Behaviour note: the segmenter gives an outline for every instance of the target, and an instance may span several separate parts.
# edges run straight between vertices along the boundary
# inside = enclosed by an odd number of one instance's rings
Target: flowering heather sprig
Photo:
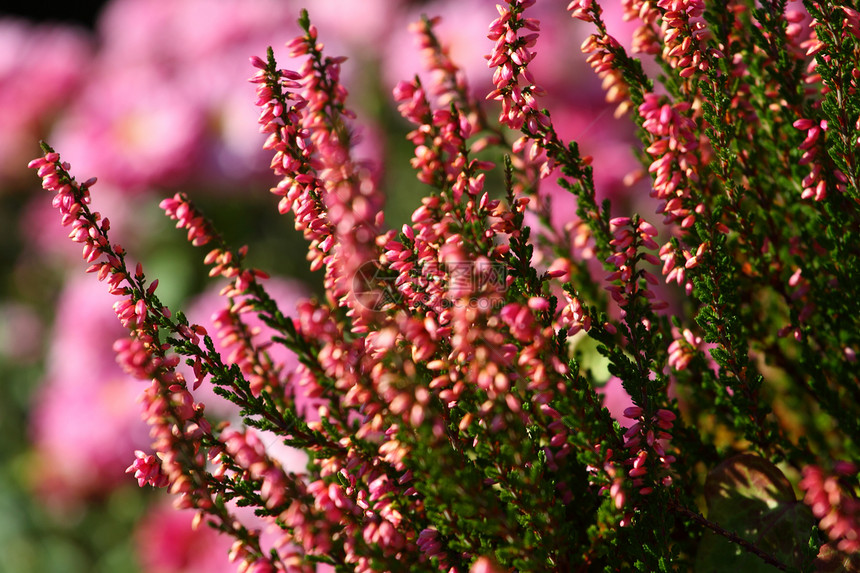
[[[848,555],[856,555],[860,550],[860,501],[852,488],[856,486],[857,466],[849,462],[837,462],[834,466],[832,474],[828,475],[818,466],[808,466],[804,468],[800,486],[805,492],[804,502],[811,508],[821,527],[835,544],[838,550]],[[843,481],[844,477],[853,480],[855,486]]]
[[[625,330],[622,334],[628,351],[632,353],[638,366],[639,374],[646,370],[660,370],[649,363],[653,361],[647,348],[639,345],[649,338],[652,340],[661,338],[658,333],[648,336],[649,331],[658,326],[658,318],[655,312],[667,308],[667,303],[658,300],[649,286],[658,284],[658,279],[651,273],[640,266],[642,261],[655,265],[660,261],[651,253],[639,251],[645,249],[654,250],[658,247],[654,239],[657,234],[656,228],[645,220],[638,218],[619,217],[611,220],[610,224],[614,232],[610,246],[615,252],[606,261],[616,269],[605,278],[611,283],[606,287],[612,298],[620,308],[620,317],[624,324]],[[616,334],[614,325],[607,323],[603,328],[610,334]],[[634,399],[639,396],[638,391],[630,392]]]
[[[203,412],[203,406],[194,402],[182,376],[175,370],[180,357],[166,354],[171,344],[159,344],[159,330],[166,329],[177,347],[190,348],[185,341],[203,352],[197,345],[205,331],[199,326],[190,326],[181,320],[173,321],[169,310],[161,305],[154,293],[157,281],[146,287],[142,266],[138,264],[134,275],[126,268],[125,251],[108,239],[109,222],[89,209],[90,198],[89,189],[96,182],[94,178],[80,184],[68,174],[69,165],[61,162],[58,154],[44,144],[45,155],[31,162],[29,167],[37,169],[45,189],[54,192],[54,206],[60,210],[62,223],[73,228],[69,238],[84,245],[83,258],[93,264],[87,272],[97,272],[101,281],[109,278],[110,292],[124,298],[115,305],[116,317],[131,331],[131,338],[118,340],[114,347],[121,366],[132,375],[152,383],[143,392],[141,401],[144,420],[149,424],[155,455],[139,454],[129,470],[134,469],[140,483],[167,487],[176,496],[175,507],[193,508],[221,530],[235,537],[246,549],[248,559],[265,558],[256,535],[243,526],[216,498],[227,492],[207,470],[207,450],[221,446]]]
[[[167,475],[163,473],[160,460],[153,454],[149,454],[137,449],[134,453],[136,457],[133,464],[127,468],[126,473],[134,472],[134,476],[138,481],[139,486],[142,487],[146,484],[156,487],[166,487],[169,483],[169,479]]]
[[[520,129],[524,135],[513,144],[512,149],[517,154],[526,150],[528,142],[532,142],[528,155],[532,163],[540,156],[539,178],[549,177],[560,164],[565,177],[558,182],[577,196],[577,216],[589,225],[598,250],[609,242],[608,210],[597,205],[589,157],[580,157],[576,144],[565,145],[558,136],[546,111],[538,109],[537,98],[544,91],[537,86],[528,66],[537,53],[531,51],[538,41],[539,21],[523,16],[524,11],[534,4],[534,0],[511,0],[506,7],[497,5],[500,16],[490,26],[489,38],[495,41],[494,48],[488,59],[488,66],[495,69],[493,77],[495,88],[486,99],[503,101],[499,121],[511,129]],[[598,254],[604,258],[611,253],[604,248]],[[521,36],[523,29],[531,32]]]
[[[581,50],[584,54],[589,54],[586,60],[601,80],[607,103],[617,104],[615,111],[615,117],[620,117],[626,114],[632,105],[628,85],[620,69],[612,64],[620,45],[616,39],[606,33],[601,20],[602,8],[590,0],[575,0],[569,4],[567,8],[572,17],[583,21],[596,23],[600,34],[592,34],[582,43]]]
[[[375,241],[383,221],[384,198],[377,188],[369,165],[362,165],[350,156],[354,137],[348,121],[355,116],[346,106],[347,93],[340,80],[340,65],[346,59],[323,57],[321,45],[316,42],[317,32],[304,12],[300,22],[306,33],[287,44],[291,57],[308,56],[299,72],[302,94],[307,104],[301,113],[302,125],[308,135],[309,149],[319,162],[318,176],[324,183],[325,194],[323,195],[327,216],[333,227],[335,243],[326,260],[327,275],[325,285],[335,298],[349,307],[349,316],[355,316],[354,328],[362,330],[365,317],[364,308],[355,300],[350,283],[359,267],[364,261],[374,260],[380,254]]]
[[[677,69],[681,78],[688,78],[700,71],[705,72],[709,69],[710,63],[707,57],[703,55],[700,45],[708,36],[707,26],[702,18],[705,6],[703,0],[658,0],[657,7],[664,10],[661,17],[661,21],[663,49],[663,60],[669,63],[672,68]]]
[[[440,42],[434,30],[442,19],[438,17],[431,18],[423,17],[418,21],[409,24],[409,30],[416,35],[424,66],[431,74],[431,84],[430,93],[438,99],[438,105],[448,105],[455,102],[461,109],[478,112],[477,104],[470,95],[468,82],[466,76],[450,56],[449,49]]]
[[[811,169],[808,175],[802,180],[803,188],[801,195],[803,199],[813,199],[817,201],[823,201],[827,196],[827,180],[823,177],[821,160],[819,156],[825,148],[823,142],[828,126],[827,120],[823,120],[817,124],[810,119],[799,119],[792,124],[799,130],[806,131],[806,137],[797,148],[804,152],[800,160],[800,164],[811,164]],[[833,177],[845,179],[842,173],[836,170]]]
[[[651,418],[645,418],[642,408],[635,406],[625,410],[624,416],[636,422],[624,433],[625,441],[624,446],[631,453],[625,465],[632,466],[627,475],[632,479],[632,485],[642,495],[647,495],[653,492],[653,486],[657,484],[668,486],[672,484],[672,477],[667,473],[675,459],[673,455],[667,454],[666,449],[672,436],[669,432],[672,428],[676,415],[671,411],[659,408]]]
[[[256,311],[264,313],[271,300],[260,287],[259,280],[268,278],[267,274],[258,269],[246,268],[243,262],[247,254],[247,246],[235,251],[230,250],[208,220],[196,208],[185,195],[178,193],[174,197],[162,200],[160,206],[168,217],[177,221],[177,228],[186,228],[188,240],[195,246],[215,245],[204,258],[204,263],[211,265],[209,276],[229,278],[231,282],[221,290],[221,295],[228,298],[227,303],[212,319],[217,329],[216,335],[224,347],[233,349],[225,361],[229,364],[237,364],[250,383],[251,392],[256,398],[264,388],[274,395],[284,395],[285,391],[279,366],[273,363],[265,351],[265,347],[254,343],[255,333],[241,319],[242,314]],[[193,388],[199,387],[205,377],[204,360],[199,356],[194,359],[192,366],[195,377]],[[268,319],[273,320],[273,316],[269,312]]]
[[[497,5],[500,16],[490,26],[489,38],[496,43],[489,58],[488,66],[495,69],[493,79],[496,89],[487,98],[502,101],[502,110],[498,120],[514,131],[527,124],[532,131],[538,131],[538,124],[547,122],[547,118],[538,110],[536,98],[544,91],[535,85],[534,79],[527,67],[537,53],[532,51],[538,38],[539,22],[532,18],[525,18],[522,13],[536,2],[533,0],[513,0],[507,8]],[[524,29],[531,32],[524,35],[519,34]]]
[[[617,269],[605,278],[611,283],[607,288],[621,311],[622,327],[620,335],[623,342],[619,347],[602,350],[615,365],[615,374],[621,378],[623,386],[637,405],[626,409],[623,416],[636,422],[623,434],[623,448],[628,453],[622,463],[629,481],[621,477],[615,467],[604,467],[613,484],[608,488],[618,508],[625,506],[624,500],[628,497],[623,491],[638,493],[634,498],[651,494],[656,486],[670,486],[673,480],[668,471],[676,458],[666,452],[676,414],[665,407],[669,402],[666,392],[666,380],[662,373],[664,354],[651,345],[662,343],[659,331],[666,329],[665,322],[654,312],[667,308],[667,303],[658,300],[648,285],[655,285],[659,282],[655,276],[639,267],[643,261],[655,265],[659,261],[653,254],[639,250],[656,250],[656,228],[641,218],[618,217],[610,221],[614,237],[610,244],[615,253],[606,260]],[[611,323],[605,323],[593,333],[601,339],[608,341],[617,334],[617,328]],[[635,500],[632,507],[625,507],[627,514],[622,521],[625,526],[631,522],[630,512],[634,508],[642,508]],[[632,362],[622,357],[622,346]]]
[[[825,195],[828,188],[841,192],[849,191],[849,195],[856,201],[860,196],[860,163],[858,154],[860,129],[860,102],[857,91],[858,47],[860,43],[860,13],[850,6],[806,1],[806,6],[813,18],[814,39],[810,39],[808,54],[815,57],[814,73],[821,78],[823,98],[821,105],[821,111],[826,119],[820,122],[821,132],[830,132],[831,141],[827,145],[829,160],[833,161],[832,177],[820,177],[814,167],[810,176],[816,181],[814,197],[818,200]]]
[[[638,111],[643,120],[642,127],[653,136],[653,141],[646,151],[653,159],[648,171],[654,174],[651,195],[661,201],[659,211],[666,215],[665,223],[678,222],[682,228],[690,228],[695,221],[697,213],[701,213],[704,207],[692,194],[692,184],[698,181],[698,158],[695,152],[699,144],[694,132],[696,125],[686,114],[691,108],[691,104],[684,102],[674,104],[661,102],[661,98],[655,94],[645,94],[645,100],[639,107]]]
[[[282,197],[278,205],[279,212],[283,214],[292,209],[295,215],[295,226],[310,243],[308,257],[311,262],[311,271],[323,267],[323,259],[334,241],[332,228],[327,218],[321,196],[324,185],[313,172],[316,166],[305,143],[306,133],[301,128],[301,110],[308,104],[299,92],[301,85],[298,80],[302,77],[296,72],[278,70],[272,54],[268,62],[255,57],[251,62],[258,71],[249,81],[257,84],[257,105],[262,108],[259,120],[261,132],[270,134],[264,145],[264,149],[272,149],[276,152],[270,164],[274,172],[283,178],[271,192]]]
[[[364,332],[372,315],[357,299],[352,287],[353,278],[363,263],[377,258],[379,254],[375,240],[383,221],[382,198],[366,165],[361,165],[350,156],[353,136],[348,121],[355,115],[345,107],[346,91],[339,80],[342,58],[325,58],[317,41],[317,31],[304,13],[300,21],[305,33],[287,44],[292,57],[308,56],[303,66],[298,72],[278,70],[270,49],[267,62],[252,57],[252,64],[260,70],[250,81],[259,84],[257,104],[263,108],[260,119],[261,131],[272,133],[265,147],[277,151],[271,165],[276,175],[284,177],[272,192],[285,195],[280,207],[282,214],[292,205],[297,227],[310,242],[311,269],[326,267],[325,285],[334,301],[347,307],[355,332]]]
[[[656,228],[642,218],[637,223],[626,217],[611,219],[610,223],[614,231],[614,237],[610,244],[616,252],[606,260],[618,269],[607,277],[608,281],[620,281],[621,284],[614,284],[609,287],[612,297],[622,308],[622,319],[626,316],[624,309],[638,296],[650,301],[655,299],[655,295],[648,289],[647,284],[658,285],[658,279],[651,273],[643,269],[636,269],[636,264],[642,260],[654,265],[660,264],[656,256],[650,253],[639,253],[640,248],[654,250],[658,247],[654,239],[657,234]],[[652,310],[660,310],[667,307],[667,303],[654,301],[650,306]]]
[[[476,198],[483,188],[484,176],[477,172],[492,167],[491,163],[469,160],[466,142],[472,133],[473,125],[467,114],[469,110],[461,110],[454,104],[448,109],[433,109],[418,78],[410,82],[400,82],[394,91],[395,99],[401,104],[397,107],[405,119],[419,127],[406,136],[415,146],[415,158],[411,161],[413,168],[419,171],[418,177],[422,182],[441,187],[450,186],[454,202],[459,202],[465,192],[468,197]]]
[[[670,345],[668,349],[669,356],[667,362],[669,366],[679,371],[686,369],[695,356],[704,349],[703,341],[700,336],[696,336],[688,329],[684,329],[683,332],[676,336],[674,341]]]
[[[539,24],[527,15],[535,0],[510,0],[489,27],[494,88],[487,99],[500,102],[499,128],[489,124],[428,18],[413,26],[432,78],[398,83],[393,97],[408,122],[418,180],[434,188],[399,231],[382,229],[382,202],[374,169],[353,158],[354,138],[339,70],[345,59],[327,57],[306,12],[299,21],[304,33],[287,44],[292,56],[305,58],[298,72],[279,70],[270,49],[265,60],[252,58],[261,125],[279,183],[272,191],[306,237],[312,270],[324,270],[325,299],[300,301],[294,322],[283,315],[263,288],[265,274],[245,265],[246,251],[229,249],[205,217],[181,193],[161,203],[193,245],[207,246],[210,275],[227,279],[225,308],[214,319],[223,358],[204,329],[162,307],[140,265],[131,273],[123,250],[108,239],[109,222],[89,210],[89,182],[78,185],[51,149],[33,163],[90,267],[119,299],[114,310],[131,335],[114,346],[123,369],[151,383],[141,400],[154,440],[152,453],[138,452],[128,471],[142,484],[166,488],[202,519],[236,539],[230,555],[242,572],[310,571],[317,563],[355,570],[533,571],[738,569],[747,557],[784,570],[804,570],[822,542],[777,462],[796,475],[832,549],[858,552],[855,464],[860,460],[860,385],[855,352],[860,346],[859,210],[853,194],[858,107],[854,102],[858,17],[852,9],[807,2],[816,33],[805,40],[804,16],[782,14],[774,1],[750,7],[674,0],[624,2],[623,10],[643,20],[634,48],[656,56],[665,73],[658,89],[607,30],[597,0],[574,0],[567,11],[595,28],[584,48],[611,99],[632,111],[661,224],[655,227],[637,214],[610,215],[639,201],[597,202],[592,160],[561,139],[529,68],[537,53]],[[538,197],[539,180],[555,174],[577,198],[577,218],[568,212],[564,233],[533,235],[526,222],[530,209],[548,221]],[[195,387],[206,382],[241,408],[242,422],[211,426],[177,369],[181,355],[192,369]],[[299,475],[283,468],[263,445],[270,434],[309,455],[306,471]],[[270,552],[260,545],[261,531],[241,524],[226,503],[248,505],[279,535]],[[298,355],[299,366],[290,373],[269,355],[281,343]],[[263,342],[242,318],[252,311],[276,334]],[[852,460],[827,477],[819,468],[829,456]],[[492,163],[479,154],[492,143],[511,155]],[[662,264],[665,286],[649,270]],[[298,413],[300,393],[313,405]],[[706,497],[708,517],[694,510]],[[812,69],[801,44],[817,59]]]

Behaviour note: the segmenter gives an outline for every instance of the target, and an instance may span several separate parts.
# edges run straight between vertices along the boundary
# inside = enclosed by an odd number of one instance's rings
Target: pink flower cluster
[[[89,209],[89,189],[95,182],[94,178],[80,185],[68,173],[69,165],[61,162],[58,154],[49,149],[44,156],[31,162],[30,167],[38,170],[45,188],[55,193],[54,204],[61,214],[62,223],[73,228],[71,239],[83,244],[83,256],[91,265],[89,270],[108,282],[112,294],[122,297],[114,309],[121,324],[130,330],[131,337],[118,340],[115,347],[120,365],[133,376],[152,382],[141,395],[142,416],[149,426],[154,454],[139,454],[128,471],[134,471],[140,481],[166,487],[177,496],[175,506],[180,509],[193,508],[202,514],[207,513],[240,539],[244,563],[261,556],[258,540],[213,501],[213,476],[207,472],[207,460],[211,461],[227,447],[213,435],[210,423],[203,415],[204,405],[196,403],[185,384],[184,377],[175,370],[180,358],[166,353],[171,345],[159,343],[159,331],[166,326],[171,335],[196,346],[199,358],[203,353],[199,345],[206,332],[200,326],[170,322],[171,312],[159,303],[154,294],[157,282],[147,285],[141,264],[133,274],[126,267],[124,249],[108,240],[109,221]],[[203,443],[218,444],[207,451]]]
[[[818,466],[807,466],[804,470],[800,486],[805,492],[804,502],[811,508],[821,527],[835,544],[838,550],[850,555],[860,551],[860,501],[849,485],[842,483],[841,477],[856,478],[857,466],[848,462],[839,462],[834,465],[833,474],[828,475]]]
[[[650,305],[653,310],[663,310],[669,305],[662,301],[657,301],[654,293],[640,282],[640,278],[645,280],[645,284],[657,285],[659,281],[653,274],[646,270],[636,268],[636,264],[641,260],[656,266],[660,261],[652,253],[639,253],[640,248],[656,250],[658,245],[654,240],[658,230],[642,218],[635,225],[628,216],[611,219],[610,224],[614,230],[613,239],[609,242],[615,253],[606,260],[618,269],[607,276],[606,280],[615,283],[606,288],[622,309],[622,319],[626,316],[624,309],[632,298],[640,295],[650,301],[654,301]]]
[[[698,181],[697,168],[699,159],[696,153],[699,143],[695,133],[695,122],[684,113],[689,112],[691,105],[685,101],[675,104],[661,102],[660,96],[652,93],[645,95],[645,100],[639,107],[639,113],[643,119],[643,128],[654,136],[653,142],[646,150],[654,160],[649,167],[649,171],[655,176],[651,195],[662,202],[658,210],[666,215],[666,222],[679,222],[682,228],[690,228],[696,220],[696,215],[705,207],[700,203],[696,203],[696,198],[691,196],[691,183]]]
[[[3,127],[0,136],[0,180],[4,187],[19,175],[18,166],[26,162],[34,141],[41,134],[48,117],[68,98],[68,94],[80,89],[86,75],[86,62],[93,57],[93,45],[81,30],[51,25],[39,26],[8,18],[0,18],[0,123]],[[32,82],[32,69],[39,68],[40,82]]]
[[[669,354],[668,365],[677,370],[684,370],[698,353],[702,352],[704,348],[703,340],[700,336],[696,336],[688,329],[684,329],[680,336],[676,336],[675,340],[671,343],[668,349]]]
[[[527,67],[536,54],[532,50],[538,38],[539,21],[521,16],[524,10],[535,4],[535,0],[519,0],[508,7],[498,6],[500,16],[490,24],[489,38],[495,42],[494,48],[487,65],[495,70],[493,79],[496,89],[487,98],[502,101],[502,110],[499,117],[501,123],[515,130],[526,124],[532,132],[538,132],[538,123],[542,121],[536,98],[542,94],[542,90],[536,86],[533,76]],[[520,35],[523,29],[530,32],[524,35]]]
[[[161,463],[155,455],[146,453],[140,450],[136,450],[135,453],[136,458],[133,464],[127,468],[126,473],[134,472],[134,476],[138,481],[140,487],[147,485],[160,488],[165,487],[169,484],[168,476],[163,473],[161,467]]]
[[[594,71],[602,80],[602,87],[605,93],[607,102],[616,104],[615,117],[621,117],[633,106],[629,98],[629,89],[621,73],[612,63],[616,56],[613,52],[621,48],[619,42],[613,37],[607,33],[602,35],[591,34],[582,44],[581,51],[588,55],[587,61]],[[572,17],[587,22],[601,21],[602,8],[589,1],[575,1],[567,5]]]
[[[247,478],[261,481],[260,494],[268,508],[276,508],[287,501],[287,479],[282,469],[272,459],[268,457],[264,445],[253,431],[249,429],[244,431],[231,428],[226,428],[221,435],[226,456],[233,463],[246,472]],[[214,475],[218,477],[228,470],[223,464]]]
[[[680,70],[679,75],[683,78],[687,78],[700,71],[705,72],[711,67],[707,56],[700,50],[699,43],[708,37],[709,33],[703,18],[704,4],[703,0],[659,0],[656,5],[665,11],[662,15],[661,22],[664,59],[669,62],[672,67]]]
[[[666,474],[675,458],[666,452],[667,441],[671,439],[670,432],[677,415],[668,410],[658,409],[652,417],[646,420],[643,416],[642,408],[635,406],[624,411],[625,417],[636,421],[624,434],[625,441],[624,445],[632,454],[626,463],[632,467],[627,474],[633,479],[633,486],[640,488],[639,493],[643,495],[650,494],[653,490],[652,484],[658,483],[664,486],[672,485],[672,477]]]
[[[799,119],[792,124],[798,130],[806,131],[806,137],[798,148],[804,152],[800,160],[800,164],[811,164],[810,173],[802,180],[803,190],[801,195],[802,199],[813,199],[817,201],[823,201],[827,196],[827,181],[822,175],[822,165],[820,161],[816,160],[820,152],[824,137],[828,129],[828,120],[821,120],[818,124],[808,119]],[[847,180],[844,174],[837,169],[832,174],[844,184]],[[840,190],[844,190],[844,185],[840,185]]]
[[[818,348],[806,340],[807,325],[827,331],[850,362],[855,334],[817,321],[815,310],[839,282],[808,273],[800,242],[808,228],[777,246],[783,236],[760,206],[733,194],[764,180],[746,163],[736,173],[723,154],[752,145],[741,128],[728,145],[712,120],[717,106],[728,117],[766,121],[744,97],[755,91],[750,85],[710,102],[719,82],[701,0],[626,1],[622,8],[645,23],[634,46],[658,57],[670,73],[662,96],[607,29],[600,6],[591,0],[571,1],[567,11],[596,29],[582,47],[618,112],[634,112],[661,228],[636,215],[613,217],[613,204],[599,202],[593,159],[565,140],[537,99],[543,95],[532,72],[540,31],[535,0],[508,0],[489,27],[494,85],[487,99],[500,102],[499,126],[488,120],[449,50],[436,35],[438,20],[425,18],[413,26],[431,81],[400,81],[393,91],[398,110],[410,125],[411,167],[432,191],[398,230],[385,228],[379,169],[355,156],[357,137],[341,69],[344,58],[326,56],[319,32],[303,10],[300,35],[286,44],[297,70],[279,69],[273,50],[251,60],[261,130],[278,182],[270,189],[307,242],[310,271],[322,271],[323,297],[298,301],[293,319],[279,309],[264,272],[248,266],[248,247],[233,249],[184,193],[162,200],[161,207],[193,246],[206,246],[209,275],[223,282],[223,302],[206,327],[164,306],[140,264],[132,267],[123,248],[109,239],[110,223],[89,207],[93,179],[78,184],[53,148],[32,163],[92,272],[115,298],[114,314],[130,333],[113,344],[123,371],[148,383],[140,401],[152,442],[127,469],[141,485],[161,486],[176,496],[175,504],[235,540],[228,554],[241,573],[309,572],[317,562],[367,572],[411,566],[449,571],[555,570],[625,562],[627,555],[606,555],[609,548],[623,548],[641,568],[699,548],[699,534],[666,546],[666,531],[695,522],[766,560],[777,559],[685,505],[701,492],[700,467],[719,465],[719,449],[705,442],[725,427],[734,447],[750,447],[800,468],[813,453],[785,435],[790,428],[762,400],[766,360],[756,363],[760,347],[772,352],[780,386],[823,395],[820,405],[847,427],[852,421],[831,407],[857,389],[838,385],[853,375],[828,355],[824,382],[808,382],[788,370],[796,352],[807,364]],[[859,551],[854,465],[844,464],[831,477],[809,465],[801,483],[814,513],[840,551]],[[793,125],[808,132],[802,147],[823,164],[802,182],[808,199],[825,179],[827,137],[844,137],[845,125],[801,119]],[[780,327],[790,315],[796,340],[773,340],[769,326],[739,324],[767,313],[753,282],[765,276],[779,303]],[[543,181],[559,169],[562,188],[576,196],[577,217],[562,210],[555,222]],[[675,315],[655,270],[661,266],[666,283],[683,285],[686,296]],[[308,457],[304,470],[283,455],[281,447],[301,449]],[[741,84],[746,72],[742,54],[724,68]],[[206,391],[234,405],[220,411],[203,406]],[[500,192],[493,196],[493,161],[504,156]],[[766,223],[767,231],[748,233],[747,209]],[[774,210],[788,200],[777,188],[771,192]],[[670,385],[683,383],[692,391],[676,399]],[[558,548],[573,538],[583,543],[573,551]],[[772,128],[792,130],[784,119],[772,119]],[[234,500],[260,519],[245,519]],[[581,508],[587,519],[571,522],[571,513]],[[700,331],[681,326],[692,315]],[[851,254],[851,247],[840,243],[833,252]],[[847,13],[853,38],[855,15]]]
[[[140,382],[126,375],[113,358],[111,350],[114,341],[125,333],[111,308],[112,298],[90,277],[80,277],[66,285],[57,304],[55,326],[51,335],[44,380],[34,397],[30,426],[37,461],[30,483],[48,505],[61,509],[98,497],[125,482],[123,471],[128,465],[129,452],[148,447],[147,430],[135,401],[141,390]]]

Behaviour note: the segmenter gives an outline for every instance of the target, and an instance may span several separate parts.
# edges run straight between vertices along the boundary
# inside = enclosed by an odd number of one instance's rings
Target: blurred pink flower
[[[38,141],[53,115],[68,101],[88,72],[88,63],[92,56],[91,40],[83,30],[55,25],[35,25],[17,19],[0,19],[0,181],[27,175],[26,163],[38,150]]]
[[[409,24],[420,20],[422,13],[432,18],[440,15],[441,21],[434,29],[442,44],[448,47],[451,58],[463,71],[475,96],[482,100],[491,88],[492,71],[488,69],[483,56],[490,52],[492,44],[487,38],[487,25],[497,14],[494,3],[481,0],[443,0],[430,3],[401,14],[399,20],[393,23],[386,38],[386,47],[383,51],[382,71],[384,86],[388,94],[400,81],[412,79],[416,73],[423,77],[427,76],[417,43],[417,36],[407,29]]]
[[[64,158],[76,165],[81,173],[97,173],[101,182],[115,185],[126,192],[141,191],[153,186],[173,186],[183,181],[197,169],[205,119],[200,110],[170,83],[170,79],[156,68],[106,67],[102,65],[97,67],[77,99],[55,126],[50,138],[52,144],[64,150]]]
[[[65,150],[63,155],[85,172],[96,172],[102,182],[114,183],[125,191],[138,191],[153,187],[175,186],[190,181],[220,182],[229,173],[231,182],[266,173],[266,161],[260,160],[263,137],[257,131],[253,87],[243,81],[252,74],[248,56],[264,54],[268,44],[279,48],[296,27],[297,8],[272,0],[226,0],[215,3],[199,0],[158,1],[154,0],[118,0],[108,4],[98,24],[100,47],[97,62],[85,89],[58,124],[50,141]]]
[[[608,409],[614,420],[618,421],[623,426],[629,426],[631,422],[623,415],[624,410],[634,405],[632,399],[622,385],[621,379],[611,376],[605,385],[597,389],[597,393],[603,397],[603,405]]]
[[[47,364],[47,373],[32,408],[31,429],[38,456],[34,475],[35,487],[50,501],[62,504],[105,493],[120,483],[129,481],[125,471],[132,459],[134,448],[147,448],[149,441],[146,425],[141,421],[137,398],[144,386],[124,374],[113,358],[112,345],[124,333],[111,308],[113,298],[100,283],[89,276],[82,276],[67,283],[59,301]]]
[[[98,24],[98,31],[103,43],[104,60],[112,66],[133,65],[164,67],[177,76],[183,73],[186,64],[199,60],[218,60],[220,56],[242,46],[258,51],[264,51],[267,45],[282,44],[289,38],[298,16],[298,3],[273,0],[220,0],[214,3],[207,0],[113,0],[106,7]]]
[[[204,523],[193,529],[192,524],[195,512],[191,510],[177,510],[168,503],[162,503],[151,508],[138,525],[135,537],[139,564],[143,573],[235,573],[236,565],[229,562],[228,555],[231,545],[231,540],[227,535],[222,535]]]
[[[197,181],[232,183],[252,175],[268,174],[262,143],[265,138],[257,131],[254,87],[245,81],[252,73],[248,58],[253,55],[264,56],[267,46],[272,45],[283,66],[288,60],[278,53],[285,40],[296,26],[297,8],[272,0],[226,0],[214,3],[203,0],[180,0],[168,3],[150,0],[118,0],[109,4],[98,25],[104,48],[101,54],[104,67],[110,70],[131,66],[161,75],[164,87],[199,113],[202,130],[199,134],[200,153],[192,175]]]
[[[364,60],[378,58],[384,53],[385,39],[391,34],[393,26],[397,25],[405,0],[365,0],[361,2],[345,2],[341,0],[316,0],[312,3],[293,2],[293,14],[303,5],[307,7],[312,22],[327,40],[326,45],[334,49],[333,54],[346,50]]]
[[[139,565],[143,573],[236,573],[239,562],[230,563],[229,555],[233,541],[230,537],[219,533],[204,522],[193,528],[194,510],[177,510],[166,500],[149,508],[148,512],[138,524],[135,537]],[[237,520],[250,530],[259,531],[261,546],[266,550],[279,545],[284,532],[274,523],[256,516],[251,507],[238,507],[232,502],[228,502],[227,506]],[[327,565],[317,565],[317,573],[328,573],[335,570]],[[283,557],[293,546],[288,545],[277,548]]]
[[[299,65],[285,55],[284,42],[296,32],[300,3],[271,0],[225,0],[214,3],[204,0],[178,0],[170,3],[153,0],[115,0],[108,5],[99,22],[101,79],[109,83],[112,76],[126,72],[148,79],[141,81],[120,80],[130,88],[125,98],[109,97],[98,84],[91,92],[92,104],[79,111],[81,120],[61,131],[65,135],[71,126],[80,134],[74,141],[90,152],[82,158],[100,155],[109,175],[100,172],[99,178],[109,177],[127,187],[175,185],[189,178],[222,188],[252,176],[269,178],[268,161],[262,147],[265,138],[257,129],[254,86],[245,81],[252,73],[249,56],[265,56],[267,46],[272,46],[281,67],[294,68]],[[374,0],[372,7],[363,2],[360,7],[329,1],[314,3],[310,14],[332,53],[351,53],[357,44],[367,50],[380,44],[374,38],[388,27],[391,2]],[[344,81],[349,87],[352,78],[360,77],[360,62],[344,68]],[[76,160],[69,145],[63,145],[71,161],[85,169],[90,165]],[[365,15],[362,27],[355,26],[357,13]],[[87,123],[95,123],[101,127],[87,131]],[[160,129],[172,126],[175,131]]]

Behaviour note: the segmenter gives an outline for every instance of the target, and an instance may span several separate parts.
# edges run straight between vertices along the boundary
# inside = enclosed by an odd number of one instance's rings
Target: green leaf
[[[705,486],[705,496],[708,507],[708,519],[756,546],[760,550],[790,567],[800,569],[803,565],[812,528],[815,522],[810,510],[796,499],[793,488],[781,470],[767,460],[751,454],[741,454],[724,461],[709,473]],[[723,536],[708,530],[702,538],[697,556],[695,572],[702,573],[731,571],[735,573],[751,573],[780,571],[758,556]]]

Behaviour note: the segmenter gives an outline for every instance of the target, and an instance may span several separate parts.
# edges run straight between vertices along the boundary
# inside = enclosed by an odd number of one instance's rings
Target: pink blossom
[[[715,345],[712,344],[705,344],[700,336],[696,336],[688,329],[684,329],[681,333],[677,329],[673,329],[674,340],[669,346],[667,350],[669,354],[668,365],[673,368],[680,371],[686,369],[690,362],[698,355],[707,359],[716,372],[716,365],[704,351]]]
[[[126,473],[134,472],[134,476],[138,481],[139,486],[142,487],[146,484],[156,487],[164,487],[168,485],[169,481],[167,475],[162,472],[160,459],[155,454],[147,454],[140,450],[135,450],[135,461],[126,469]]]
[[[829,475],[817,466],[808,466],[803,469],[803,477],[799,485],[805,491],[804,502],[808,505],[819,522],[820,527],[825,531],[839,550],[848,554],[856,554],[860,549],[860,503],[850,484],[841,482],[840,477],[856,478],[858,466],[849,462],[839,461],[834,464],[833,472]]]

